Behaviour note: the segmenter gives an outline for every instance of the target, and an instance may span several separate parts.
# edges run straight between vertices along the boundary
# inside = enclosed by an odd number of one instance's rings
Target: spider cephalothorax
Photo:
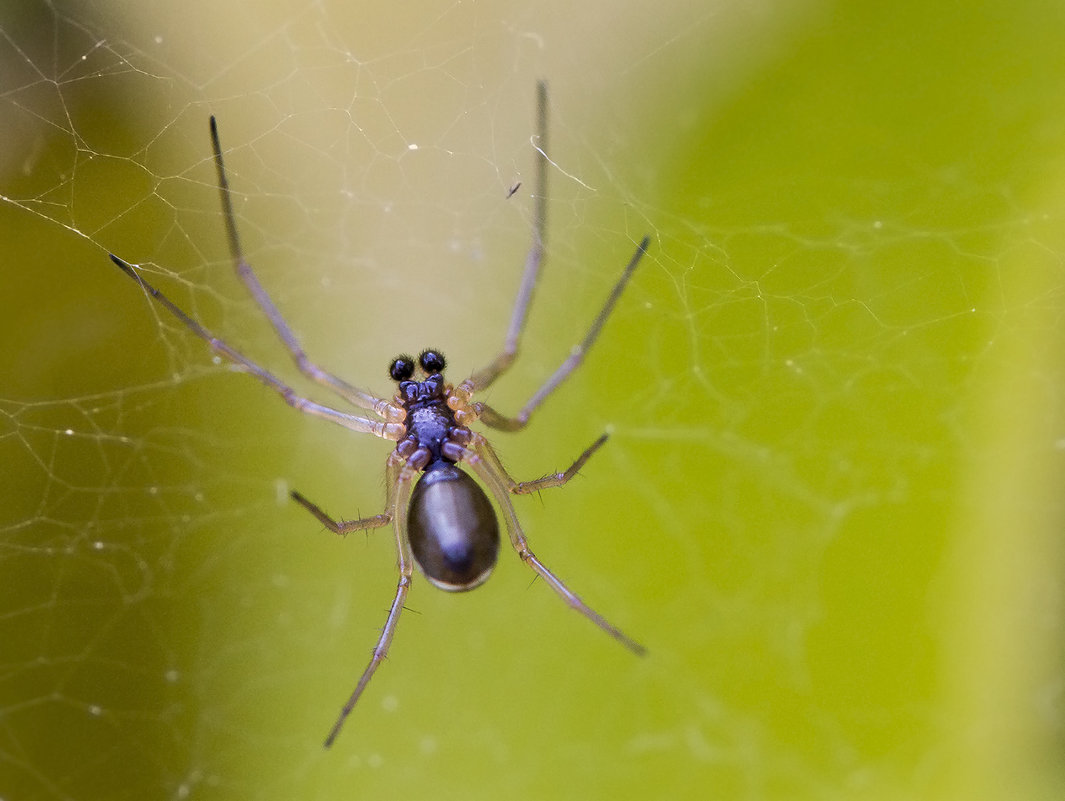
[[[446,363],[443,355],[436,351],[426,350],[420,355],[418,363],[425,376],[420,380],[412,380],[414,373],[413,361],[407,356],[399,356],[393,361],[388,372],[397,383],[397,390],[393,403],[404,410],[405,435],[396,446],[398,450],[413,468],[422,469],[430,463],[443,460],[453,463],[461,461],[463,450],[470,440],[471,430],[456,423],[454,410],[447,404],[451,388],[446,384],[443,374]]]

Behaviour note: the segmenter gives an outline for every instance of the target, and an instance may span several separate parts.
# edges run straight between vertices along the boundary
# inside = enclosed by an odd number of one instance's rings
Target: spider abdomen
[[[428,580],[436,586],[447,591],[463,591],[475,588],[488,578],[496,562],[499,544],[499,530],[495,512],[485,493],[476,482],[454,464],[442,459],[428,464],[413,490],[410,502],[408,524],[408,537],[415,561]]]

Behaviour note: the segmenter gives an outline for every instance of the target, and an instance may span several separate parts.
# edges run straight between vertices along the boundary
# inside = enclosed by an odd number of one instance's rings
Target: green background
[[[1065,449],[1065,7],[1055,3],[877,4],[405,4],[401,10],[334,4],[79,3],[62,9],[18,1],[0,11],[0,226],[4,255],[0,316],[0,798],[238,798],[1060,798],[1063,788],[1063,453]],[[518,479],[564,467],[605,428],[613,438],[569,487],[516,502],[534,549],[588,602],[650,649],[638,660],[570,612],[507,551],[491,581],[471,595],[445,595],[417,578],[390,655],[331,752],[320,743],[366,661],[394,590],[394,550],[386,531],[335,539],[286,498],[294,486],[341,518],[380,511],[387,444],[299,416],[254,382],[225,368],[109,265],[109,250],[133,262],[213,331],[290,378],[295,372],[228,268],[205,121],[218,114],[248,255],[313,357],[355,382],[385,394],[389,359],[431,345],[448,353],[454,379],[487,361],[502,340],[527,241],[532,177],[533,83],[543,76],[552,86],[550,256],[519,365],[489,395],[493,406],[516,410],[577,339],[640,236],[651,234],[652,250],[588,361],[522,434],[492,438]]]

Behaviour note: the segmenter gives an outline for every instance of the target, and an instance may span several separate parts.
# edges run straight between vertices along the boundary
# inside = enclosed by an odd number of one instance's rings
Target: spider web
[[[1062,790],[1062,470],[1065,318],[1065,72],[1062,10],[1035,3],[953,9],[812,2],[615,5],[281,3],[7,2],[0,13],[0,219],[5,252],[0,370],[0,799],[444,797],[449,798],[1059,798]],[[244,246],[262,281],[319,363],[380,394],[391,357],[433,345],[448,354],[453,378],[482,365],[500,345],[525,254],[532,211],[534,82],[546,76],[552,88],[549,258],[518,365],[489,394],[495,407],[516,410],[579,337],[641,235],[652,234],[652,249],[591,356],[522,434],[493,437],[512,474],[529,479],[564,466],[606,428],[614,436],[568,488],[517,502],[536,552],[597,609],[651,649],[638,661],[570,612],[509,553],[478,592],[451,597],[416,580],[391,653],[331,752],[319,744],[368,657],[396,585],[390,534],[334,538],[287,499],[292,487],[347,519],[380,511],[387,444],[302,417],[217,359],[108,262],[115,251],[215,333],[309,393],[229,266],[206,128],[217,115]]]

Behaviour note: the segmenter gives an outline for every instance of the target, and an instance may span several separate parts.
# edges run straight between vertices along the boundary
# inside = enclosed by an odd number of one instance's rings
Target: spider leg
[[[538,575],[545,580],[558,595],[572,608],[578,611],[621,644],[637,655],[645,655],[646,648],[630,638],[590,607],[536,557],[530,548],[521,527],[509,496],[508,487],[517,483],[499,466],[499,461],[488,443],[482,437],[476,441],[477,451],[464,449],[463,459],[490,490],[503,515],[512,545],[519,556]]]
[[[564,471],[550,474],[536,480],[519,482],[514,481],[504,468],[495,452],[482,435],[474,434],[474,447],[489,464],[490,468],[504,478],[508,492],[515,494],[530,494],[546,489],[563,486],[576,475],[588,460],[607,440],[609,435],[604,433],[577,458],[571,466]]]
[[[476,416],[487,425],[500,430],[515,431],[524,427],[537,407],[581,364],[587,351],[591,348],[650,243],[649,238],[644,236],[583,339],[571,348],[570,354],[559,367],[535,393],[515,416],[509,417],[500,413],[486,404],[479,402],[470,404]],[[478,388],[471,377],[458,386],[455,391],[459,397],[467,399]]]
[[[546,222],[547,147],[548,92],[546,82],[542,80],[537,83],[537,129],[535,146],[537,151],[532,241],[526,258],[522,281],[515,302],[503,349],[489,365],[475,373],[469,380],[473,390],[483,390],[496,380],[516,359],[527,315],[543,260]]]
[[[407,538],[407,516],[413,480],[418,471],[399,457],[389,457],[388,470],[389,500],[385,515],[391,515],[396,540],[399,577],[396,592],[383,629],[370,660],[351,695],[342,708],[324,743],[325,748],[330,748],[381,662],[386,657],[395,632],[396,626],[412,581],[413,559]]]
[[[389,523],[394,517],[394,506],[393,497],[399,473],[406,461],[393,451],[386,462],[386,482],[388,496],[386,502],[386,510],[382,513],[371,517],[348,521],[338,521],[333,519],[318,506],[294,489],[290,494],[291,498],[304,507],[329,530],[336,534],[343,536],[354,531],[379,528]]]
[[[213,115],[210,119],[210,129],[214,159],[218,176],[218,183],[230,252],[235,271],[269,320],[277,334],[287,348],[297,367],[304,376],[330,389],[357,407],[372,411],[390,422],[402,420],[402,410],[364,390],[348,383],[310,361],[294,333],[281,314],[258,279],[244,255],[236,224],[229,185],[224,165],[216,121]]]
[[[379,528],[391,522],[392,516],[390,511],[367,518],[346,521],[333,519],[318,506],[293,489],[290,494],[292,499],[304,507],[329,530],[334,533],[343,536],[355,531]]]
[[[194,334],[203,340],[215,351],[229,360],[241,370],[251,374],[279,394],[287,404],[304,413],[323,418],[354,431],[373,434],[384,439],[396,441],[406,432],[402,423],[377,421],[352,415],[317,403],[299,395],[290,387],[269,371],[258,365],[214,335],[190,317],[160,291],[143,279],[130,264],[112,254],[110,257],[115,264],[134,280],[158,303]]]
[[[548,95],[546,82],[540,80],[537,85],[537,140],[536,183],[532,241],[526,260],[522,281],[516,299],[502,351],[484,368],[474,373],[455,389],[458,395],[466,403],[474,393],[485,389],[507,370],[517,357],[528,311],[543,262],[546,231],[546,210],[548,153]],[[507,417],[483,403],[472,404],[473,410],[485,424],[497,429],[513,431],[523,428],[535,410],[583,360],[585,353],[593,344],[649,244],[649,237],[644,237],[629,262],[583,340],[573,347],[569,356],[514,417]]]

